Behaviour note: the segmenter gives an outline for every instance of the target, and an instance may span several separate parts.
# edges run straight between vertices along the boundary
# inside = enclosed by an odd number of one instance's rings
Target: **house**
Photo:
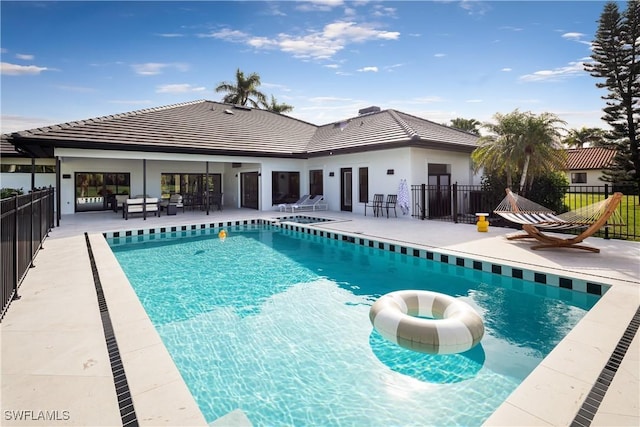
[[[614,149],[599,147],[591,147],[587,148],[567,149],[567,177],[571,185],[580,186],[594,186],[604,184],[601,180],[603,170],[608,168],[611,164],[616,153]]]
[[[205,190],[223,196],[223,206],[271,210],[281,203],[294,201],[302,194],[323,194],[330,210],[364,213],[364,204],[375,193],[396,193],[401,179],[406,179],[409,184],[473,184],[479,177],[474,176],[470,154],[476,147],[477,136],[391,109],[385,110],[375,107],[360,110],[357,116],[338,122],[319,126],[269,111],[204,100],[183,103],[72,122],[2,135],[23,157],[55,163],[57,196],[61,214],[110,208],[110,198],[117,194],[147,194],[153,197],[168,198],[170,194],[181,193],[195,205]]]
[[[32,188],[37,188],[55,186],[55,159],[51,158],[29,158],[18,152],[15,148],[8,140],[7,135],[2,135],[0,142],[0,188],[6,188],[17,189],[26,192]]]

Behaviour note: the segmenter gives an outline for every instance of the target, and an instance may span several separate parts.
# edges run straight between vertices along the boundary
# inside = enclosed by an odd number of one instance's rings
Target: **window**
[[[29,164],[2,164],[0,167],[0,172],[7,173],[31,173],[32,166]],[[35,165],[35,173],[55,173],[55,165]]]
[[[369,199],[368,196],[368,167],[363,167],[359,169],[359,202],[363,203],[367,203]]]
[[[571,173],[571,182],[572,184],[587,183],[587,176],[586,172],[574,172],[576,173]]]
[[[173,194],[179,194],[183,195],[192,194],[197,194],[202,195],[206,190],[206,174],[191,174],[169,173],[161,173],[161,188],[162,198],[167,199]],[[209,191],[213,193],[222,193],[221,178],[221,174],[209,174]]]
[[[314,195],[324,195],[323,188],[323,170],[311,170],[309,173],[309,190],[310,190],[309,194]]]
[[[300,181],[299,172],[272,171],[272,205],[276,205],[286,203],[295,203],[300,197]]]

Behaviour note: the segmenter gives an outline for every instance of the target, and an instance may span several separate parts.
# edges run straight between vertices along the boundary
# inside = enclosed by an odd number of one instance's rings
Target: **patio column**
[[[205,178],[205,196],[206,215],[209,215],[210,206],[209,193],[209,163],[210,162],[206,161]]]
[[[56,156],[56,183],[55,187],[56,219],[56,226],[58,227],[60,226],[61,212],[61,161],[59,156]]]
[[[35,162],[35,156],[32,156],[31,161],[31,190],[32,192],[35,191],[35,171],[36,167]]]
[[[147,195],[146,186],[146,159],[143,159],[143,220],[146,220],[146,193]]]

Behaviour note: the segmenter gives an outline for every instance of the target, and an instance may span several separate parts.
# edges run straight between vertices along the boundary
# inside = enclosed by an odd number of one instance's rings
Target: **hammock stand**
[[[538,240],[541,244],[533,245],[532,249],[564,247],[580,249],[598,253],[600,249],[579,244],[585,239],[604,227],[625,225],[616,210],[622,199],[622,193],[617,192],[606,199],[563,214],[557,215],[551,210],[514,193],[510,189],[506,189],[507,195],[493,212],[514,223],[521,224],[525,233],[506,237],[510,240],[532,238]],[[549,231],[559,231],[573,229],[584,229],[579,234],[569,238],[557,237],[542,233],[541,229]]]

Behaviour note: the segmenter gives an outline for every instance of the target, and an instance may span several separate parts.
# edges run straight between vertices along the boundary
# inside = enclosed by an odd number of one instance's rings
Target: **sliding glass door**
[[[109,209],[116,195],[123,194],[130,194],[130,173],[79,172],[76,172],[74,177],[75,199],[75,212],[94,211]]]

